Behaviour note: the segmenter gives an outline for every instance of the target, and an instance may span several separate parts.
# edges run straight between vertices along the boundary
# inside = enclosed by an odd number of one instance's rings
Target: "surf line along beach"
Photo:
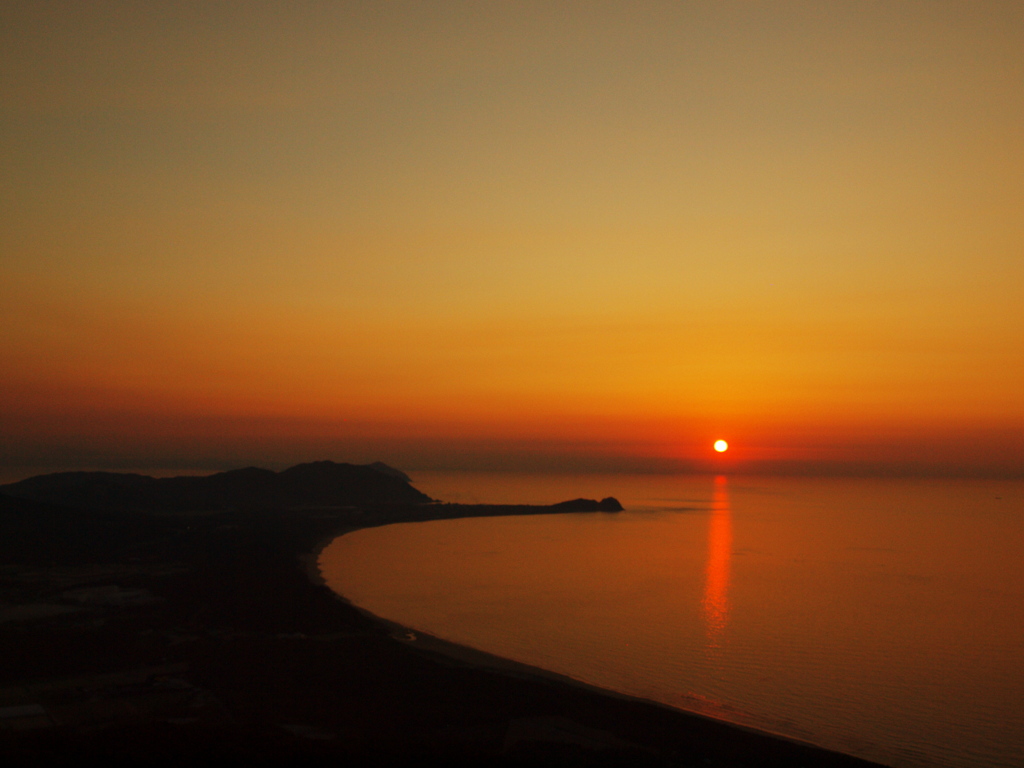
[[[272,764],[323,758],[358,765],[420,765],[427,759],[448,764],[497,765],[869,766],[863,760],[591,687],[551,673],[432,638],[369,615],[335,595],[323,582],[315,565],[321,548],[344,533],[369,526],[484,515],[563,514],[616,508],[609,499],[549,506],[433,504],[391,469],[318,462],[280,473],[246,469],[205,478],[129,479],[104,473],[68,473],[0,487],[3,563],[18,563],[3,574],[14,610],[46,603],[74,609],[42,619],[0,622],[0,713],[9,712],[0,735],[5,764],[44,764],[91,756],[130,761],[241,758]],[[104,595],[150,595],[132,605],[74,602],[84,586]]]

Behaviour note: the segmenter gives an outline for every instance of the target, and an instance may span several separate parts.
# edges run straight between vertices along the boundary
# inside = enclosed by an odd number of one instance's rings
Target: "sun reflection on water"
[[[705,576],[705,584],[702,602],[702,610],[709,648],[719,647],[728,622],[729,606],[728,592],[733,539],[731,513],[729,502],[727,476],[721,475],[715,477],[708,537],[708,555]]]

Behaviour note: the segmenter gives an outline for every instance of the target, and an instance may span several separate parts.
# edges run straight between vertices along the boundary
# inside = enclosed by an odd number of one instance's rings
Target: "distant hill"
[[[303,508],[427,503],[433,500],[411,486],[407,475],[384,464],[360,465],[320,461],[295,466],[280,472],[252,467],[198,477],[155,478],[138,474],[99,472],[64,472],[38,476],[0,487],[0,494],[31,501],[94,509],[161,512],[228,510],[243,508]]]

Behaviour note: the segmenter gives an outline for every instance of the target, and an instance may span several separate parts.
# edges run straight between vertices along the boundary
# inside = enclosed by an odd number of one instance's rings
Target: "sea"
[[[1024,766],[1024,482],[985,480],[421,472],[412,483],[433,498],[468,503],[550,503],[580,497],[616,496],[626,511],[459,519],[390,525],[343,534],[322,551],[319,567],[331,589],[374,614],[427,634],[626,694],[903,768]]]

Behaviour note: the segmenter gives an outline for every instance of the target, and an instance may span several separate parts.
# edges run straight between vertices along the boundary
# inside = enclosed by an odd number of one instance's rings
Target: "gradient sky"
[[[1024,472],[1024,3],[928,2],[455,2],[213,3],[5,2],[0,7],[0,463],[9,478],[43,466],[226,468],[251,463],[271,466],[309,459],[384,460],[405,467],[672,468],[712,461],[711,441],[729,439],[728,467]]]

